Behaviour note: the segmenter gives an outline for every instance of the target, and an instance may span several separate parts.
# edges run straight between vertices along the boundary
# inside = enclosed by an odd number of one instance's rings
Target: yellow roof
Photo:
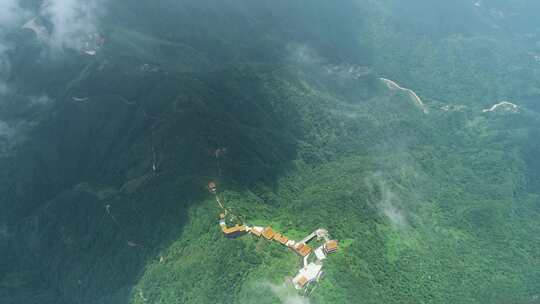
[[[298,281],[297,282],[299,286],[303,288],[308,282],[308,279],[306,277],[302,276],[298,279]]]
[[[335,240],[331,240],[325,243],[325,248],[327,252],[332,252],[337,250],[338,248],[338,242]]]
[[[271,227],[267,227],[263,230],[262,235],[262,236],[268,240],[271,240],[275,234]]]
[[[285,236],[279,233],[276,233],[274,236],[274,240],[284,245],[286,245],[289,239]]]
[[[246,227],[243,225],[236,225],[233,227],[227,227],[224,225],[221,226],[223,233],[228,234],[226,235],[233,234],[239,232],[244,232],[246,231]]]

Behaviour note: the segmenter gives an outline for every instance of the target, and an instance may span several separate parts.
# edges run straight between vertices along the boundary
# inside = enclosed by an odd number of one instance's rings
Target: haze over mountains
[[[540,303],[540,23],[536,17],[540,4],[531,0],[496,1],[366,0],[323,1],[111,0],[5,0],[0,3],[0,255],[0,303],[15,303],[370,303]],[[325,276],[308,297],[283,283],[297,271],[299,259],[278,245],[251,238],[226,239],[216,223],[219,211],[205,187],[210,180],[217,180],[221,196],[250,223],[268,225],[296,239],[325,226],[340,243],[340,251],[325,262]],[[211,151],[226,147],[218,171]]]

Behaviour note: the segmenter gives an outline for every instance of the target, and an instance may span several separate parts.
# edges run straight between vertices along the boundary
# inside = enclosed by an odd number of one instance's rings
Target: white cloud
[[[380,213],[382,215],[389,220],[392,225],[396,228],[404,228],[409,226],[406,215],[405,211],[400,207],[403,205],[398,195],[394,192],[391,189],[387,184],[382,178],[381,174],[376,174],[367,180],[366,178],[366,183],[370,189],[375,190],[379,193],[377,201],[375,202],[375,206]]]
[[[31,105],[39,106],[51,104],[50,103],[53,101],[49,96],[43,95],[39,96],[31,96],[29,99]]]
[[[309,298],[301,296],[294,290],[292,290],[285,285],[277,285],[269,283],[264,283],[263,285],[269,288],[272,292],[275,295],[279,298],[282,304],[310,304]]]
[[[2,97],[8,94],[10,90],[9,86],[4,81],[10,70],[11,65],[7,57],[7,54],[8,48],[1,44],[2,42],[0,39],[0,102],[2,102]]]
[[[17,24],[21,19],[24,15],[24,11],[19,5],[18,0],[0,0],[0,31],[11,28]]]
[[[21,144],[27,140],[27,134],[30,129],[35,127],[37,123],[30,121],[18,121],[6,122],[0,120],[0,157],[9,156],[14,152],[16,147]]]
[[[287,45],[288,59],[290,61],[296,63],[310,65],[320,65],[323,59],[317,54],[315,50],[306,45],[302,44],[291,43]]]
[[[6,122],[2,121],[0,121],[0,137],[9,137],[13,135],[13,130]]]
[[[371,74],[372,70],[368,67],[360,66],[349,64],[343,64],[339,65],[325,65],[325,69],[328,74],[339,77],[339,78],[358,79]]]
[[[50,21],[53,25],[50,43],[55,47],[60,48],[64,47],[78,49],[82,48],[83,40],[90,34],[97,32],[99,16],[102,14],[103,6],[103,0],[45,0],[42,5],[41,10],[41,15]]]
[[[0,121],[0,156],[4,156],[9,154],[13,148],[13,144],[17,135],[17,130],[9,125],[5,122],[4,121]]]
[[[9,231],[8,227],[5,223],[1,223],[3,224],[0,224],[0,240],[7,239],[11,237],[11,233]]]
[[[7,32],[15,27],[19,26],[26,16],[26,12],[19,4],[19,0],[0,0],[0,96],[5,95],[8,91],[7,85],[3,82],[3,78],[9,73],[10,68],[10,64],[6,53],[11,49],[11,45],[4,39]]]
[[[0,80],[0,96],[8,94],[9,90],[9,88],[5,83]],[[2,60],[2,56],[0,53],[0,69],[4,67]],[[0,75],[1,77],[1,73]],[[1,99],[0,101],[1,103]]]
[[[103,13],[105,0],[43,0],[42,4],[39,10],[39,15],[49,21],[52,25],[52,34],[49,41],[53,47],[63,47],[80,49],[82,42],[88,35],[97,32],[97,26],[99,17]],[[16,27],[20,27],[34,16],[22,8],[20,4],[21,0],[0,0],[0,35]],[[0,39],[0,45],[4,44]]]
[[[398,227],[405,227],[409,225],[404,214],[402,210],[398,208],[395,204],[397,198],[394,193],[390,192],[386,192],[386,188],[383,193],[383,198],[378,206],[380,212],[388,218],[392,224]]]

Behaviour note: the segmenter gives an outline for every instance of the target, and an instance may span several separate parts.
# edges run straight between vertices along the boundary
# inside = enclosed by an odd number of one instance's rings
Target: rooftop
[[[290,240],[285,236],[281,234],[277,233],[274,236],[274,240],[282,244],[283,245],[287,245],[287,242]]]
[[[300,276],[296,281],[297,282],[295,282],[298,287],[302,288],[308,283],[308,279],[305,277],[304,276]]]
[[[313,281],[318,280],[322,273],[322,264],[310,263],[305,267],[299,270],[298,274],[296,276],[293,280],[293,284],[294,284],[296,289],[301,289],[308,283]]]
[[[271,227],[267,227],[263,230],[262,235],[262,236],[268,240],[270,240],[274,237],[275,233],[272,229]]]
[[[314,252],[318,260],[322,260],[326,259],[326,255],[322,247],[322,246],[318,248],[314,251]]]
[[[229,235],[234,235],[239,233],[246,232],[246,227],[243,225],[238,225],[238,224],[233,227],[228,227],[224,224],[220,226],[224,234]]]
[[[334,252],[338,250],[338,242],[335,240],[331,240],[327,242],[326,242],[324,246],[326,252]]]
[[[309,246],[303,243],[301,243],[295,247],[295,251],[299,254],[304,257],[310,254],[312,250],[313,249]]]

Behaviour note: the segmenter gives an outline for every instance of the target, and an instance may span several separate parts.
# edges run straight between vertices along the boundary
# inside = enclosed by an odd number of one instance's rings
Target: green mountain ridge
[[[75,50],[64,50],[62,56],[43,59],[51,49],[18,31],[10,34],[17,47],[10,55],[9,95],[0,97],[1,120],[14,127],[26,123],[20,142],[0,157],[0,255],[0,298],[2,303],[359,303],[539,303],[540,259],[539,149],[540,117],[537,105],[540,67],[529,54],[540,35],[527,20],[493,17],[492,10],[520,10],[523,0],[510,9],[497,1],[483,1],[480,8],[467,0],[445,5],[416,0],[406,5],[392,1],[346,1],[340,5],[321,1],[281,3],[236,1],[226,4],[213,1],[141,3],[127,0],[111,3],[99,25],[106,42],[95,56],[86,56]],[[325,275],[310,297],[303,297],[283,282],[296,274],[300,260],[280,246],[248,237],[226,239],[217,225],[218,208],[204,186],[215,179],[227,204],[248,222],[269,225],[297,239],[322,226],[340,241],[340,251],[325,261]],[[383,76],[416,92],[430,111],[424,114],[406,92],[390,89],[380,80]],[[518,104],[518,111],[481,111],[505,99]],[[216,170],[215,148],[228,148]],[[52,101],[42,104],[31,103],[42,94]],[[440,18],[441,13],[457,18]]]

